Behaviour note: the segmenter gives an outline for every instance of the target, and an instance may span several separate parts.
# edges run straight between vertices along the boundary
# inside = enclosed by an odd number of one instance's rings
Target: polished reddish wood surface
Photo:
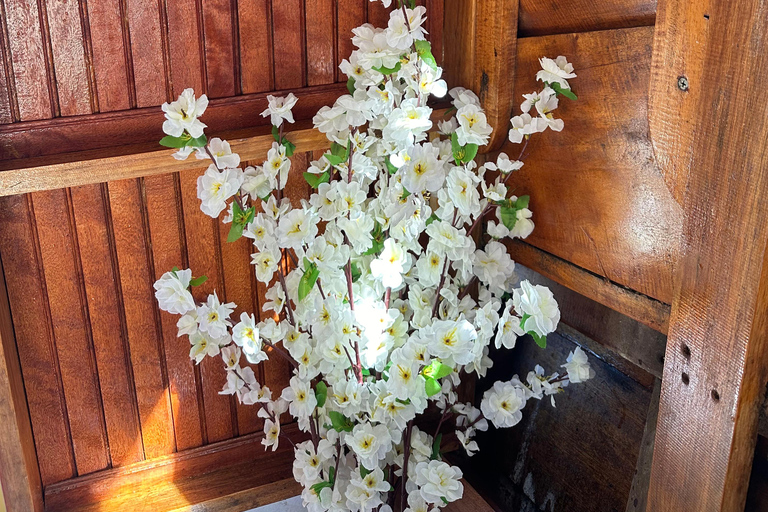
[[[656,10],[656,0],[601,0],[597,2],[585,0],[520,0],[518,33],[522,37],[563,33],[580,32],[654,25]]]
[[[579,101],[561,100],[557,115],[565,120],[565,128],[561,133],[547,132],[532,139],[525,165],[510,181],[516,195],[529,194],[536,228],[526,242],[577,266],[669,305],[673,295],[673,269],[682,221],[681,209],[670,193],[654,161],[647,120],[647,103],[653,28],[638,28],[519,39],[514,98],[518,115],[522,94],[535,89],[534,77],[539,65],[537,57],[566,55],[573,61],[578,77],[571,82]],[[501,148],[513,158],[518,157],[521,146],[508,144]]]

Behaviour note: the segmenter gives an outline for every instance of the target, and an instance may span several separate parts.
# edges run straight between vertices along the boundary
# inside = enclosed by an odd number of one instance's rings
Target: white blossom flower
[[[372,425],[369,423],[362,423],[355,425],[353,430],[345,439],[346,444],[355,454],[362,465],[367,468],[377,468],[380,460],[384,459],[391,448],[391,436],[388,428],[383,425]]]
[[[496,381],[492,388],[486,391],[481,402],[481,409],[484,416],[498,428],[506,428],[516,425],[522,418],[521,410],[524,406],[526,401],[525,394],[522,388],[513,384],[512,382],[506,382]]]
[[[419,487],[422,498],[429,503],[437,505],[441,505],[445,502],[451,502],[459,500],[463,494],[463,485],[461,481],[463,474],[461,470],[442,461],[433,460],[429,462],[421,462],[416,467],[416,483]]]
[[[181,137],[185,130],[192,138],[197,138],[203,135],[203,131],[206,126],[198,119],[205,111],[208,105],[208,99],[205,94],[196,99],[192,87],[184,90],[177,100],[171,103],[163,103],[162,108],[166,119],[163,125],[163,131],[168,135],[175,137]]]
[[[229,317],[236,307],[234,303],[226,303],[222,304],[219,300],[215,291],[208,298],[206,303],[197,307],[197,315],[199,322],[199,330],[206,333],[214,338],[219,338],[227,334],[227,328],[232,326]]]
[[[247,360],[252,364],[256,364],[268,358],[266,354],[262,349],[262,344],[259,336],[259,332],[254,315],[243,312],[240,317],[240,321],[234,326],[232,331],[233,341],[242,348]]]
[[[403,282],[403,275],[410,267],[410,258],[405,250],[390,237],[384,243],[384,249],[378,258],[371,262],[370,267],[372,276],[382,282],[383,287],[395,289],[399,288]]]
[[[201,210],[210,217],[217,218],[221,212],[227,208],[226,201],[237,193],[243,181],[242,170],[227,168],[219,171],[214,164],[210,164],[204,175],[200,176],[197,181],[197,193],[198,197],[201,201]]]
[[[463,146],[469,144],[483,145],[487,143],[492,132],[492,128],[488,123],[485,115],[479,106],[472,104],[468,104],[459,109],[455,115],[459,125],[456,131],[459,145]]]
[[[182,315],[191,311],[195,310],[196,306],[189,287],[192,276],[192,271],[188,269],[169,272],[164,273],[159,280],[154,283],[155,296],[161,309],[170,313]]]
[[[509,132],[509,140],[514,143],[520,143],[524,138],[529,136],[534,133],[542,132],[548,127],[546,120],[539,117],[531,117],[529,113],[525,113],[520,116],[516,116],[511,119],[512,127]]]
[[[240,164],[240,156],[236,153],[232,153],[229,142],[216,137],[208,141],[208,149],[213,157],[216,167],[220,169],[229,168],[237,168]],[[197,150],[197,159],[203,159],[210,158],[208,152],[204,150]]]
[[[451,360],[459,364],[468,364],[472,359],[472,347],[477,335],[477,333],[472,324],[466,320],[455,321],[449,320],[438,320],[433,325],[434,333],[434,337],[429,346],[431,354],[443,360]]]
[[[551,291],[546,287],[539,285],[533,285],[527,280],[520,282],[520,288],[513,290],[513,306],[519,315],[529,317],[521,324],[526,332],[532,331],[541,336],[545,336],[555,330],[560,319],[559,307]]]
[[[414,145],[409,151],[409,160],[402,169],[402,184],[409,192],[420,192],[425,190],[431,192],[435,192],[442,187],[445,180],[445,173],[442,162],[439,159],[439,149],[430,143],[425,143],[421,145]]]
[[[270,116],[271,123],[273,126],[280,127],[284,120],[294,124],[292,109],[299,99],[292,93],[289,93],[287,97],[276,97],[272,95],[267,95],[268,107],[260,114],[264,117]]]
[[[570,382],[575,383],[581,383],[594,377],[595,373],[589,363],[587,356],[580,347],[577,347],[573,352],[569,353],[566,364],[562,365],[567,371]]]
[[[540,58],[539,61],[543,69],[536,74],[536,79],[541,80],[547,83],[558,83],[563,89],[571,89],[566,79],[576,78],[576,74],[573,71],[573,65],[567,62],[566,56],[558,56],[555,60],[545,57]]]

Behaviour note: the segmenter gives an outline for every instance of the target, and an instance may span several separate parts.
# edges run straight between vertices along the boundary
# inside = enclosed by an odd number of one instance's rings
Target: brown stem
[[[385,303],[385,309],[388,310],[390,305],[391,297],[391,293],[392,291],[390,286],[386,289],[384,301]]]
[[[444,262],[444,269],[438,286],[436,292],[435,300],[432,311],[432,318],[436,317],[439,308],[440,298],[440,292],[445,282],[446,276],[451,265],[448,261],[448,256],[446,255]]]
[[[408,475],[408,466],[410,455],[410,447],[413,424],[412,420],[408,422],[404,436],[404,455],[403,472],[401,480],[400,498],[401,504],[401,510],[405,510],[406,496],[406,487]]]
[[[335,489],[335,484],[338,479],[338,469],[340,461],[341,451],[341,444],[340,439],[341,438],[337,439],[337,449],[336,460],[334,470],[334,480],[331,487],[332,491]]]
[[[290,299],[287,287],[282,269],[281,270],[278,265],[278,276],[285,295],[285,303],[284,307],[287,311],[289,319],[292,326],[297,327],[294,319],[293,312],[290,306]]]
[[[293,368],[298,368],[298,363],[283,349],[273,344],[265,339],[263,339],[263,343],[272,348],[281,356],[293,366]]]

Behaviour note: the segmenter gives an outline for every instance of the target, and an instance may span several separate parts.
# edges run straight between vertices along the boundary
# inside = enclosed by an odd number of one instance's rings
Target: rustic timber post
[[[489,123],[494,129],[488,145],[481,149],[485,152],[497,151],[507,138],[509,121],[512,113],[515,60],[516,56],[519,0],[445,0],[445,55],[449,57],[445,62],[446,72],[450,87],[461,86],[471,89],[479,96]]]
[[[765,395],[768,298],[768,259],[765,254],[768,237],[768,108],[760,88],[768,79],[768,4],[763,0],[734,0],[727,2],[696,0],[659,0],[651,82],[649,117],[654,150],[669,188],[682,205],[685,215],[678,272],[678,288],[672,307],[648,500],[648,511],[736,512],[744,509],[757,432],[759,407]]]
[[[43,510],[43,494],[26,398],[11,320],[9,304],[2,267],[0,263],[0,481],[3,485],[0,500],[4,497],[6,506],[8,511],[38,512]]]

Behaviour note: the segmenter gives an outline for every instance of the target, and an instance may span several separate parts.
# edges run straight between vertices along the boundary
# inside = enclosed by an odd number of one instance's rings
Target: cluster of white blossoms
[[[215,292],[198,304],[190,291],[203,278],[193,279],[191,270],[171,270],[154,283],[160,308],[179,316],[179,336],[189,336],[191,358],[222,357],[227,377],[222,393],[235,395],[240,402],[257,406],[264,421],[264,446],[275,450],[285,435],[280,428],[289,414],[310,440],[295,443],[294,477],[304,486],[303,501],[309,511],[431,511],[462,497],[461,471],[440,459],[441,428],[451,426],[468,454],[477,452],[476,431],[518,424],[527,400],[553,396],[570,383],[582,382],[594,376],[584,353],[577,347],[564,364],[565,372],[548,375],[539,365],[525,377],[493,384],[478,407],[458,401],[459,377],[473,373],[482,378],[490,367],[489,345],[511,349],[525,333],[543,348],[561,318],[556,300],[547,288],[516,280],[513,263],[502,240],[527,237],[534,228],[528,197],[511,195],[507,182],[524,164],[503,154],[481,166],[474,162],[479,146],[487,143],[492,131],[475,93],[460,87],[448,91],[425,37],[425,7],[394,7],[387,28],[364,25],[353,30],[356,50],[341,65],[350,91],[316,114],[313,124],[331,140],[331,149],[303,174],[315,191],[296,208],[284,195],[295,147],[283,129],[292,122],[297,97],[272,98],[262,115],[271,119],[275,141],[262,166],[240,169],[240,158],[225,140],[206,138],[199,118],[208,102],[187,89],[176,102],[165,104],[164,145],[177,148],[176,158],[186,158],[193,152],[212,163],[197,182],[202,211],[230,225],[229,242],[252,243],[255,277],[267,287],[261,315],[244,313],[232,319],[235,303],[222,303]],[[562,57],[541,60],[544,89],[525,96],[521,115],[512,119],[509,140],[515,144],[549,128],[560,132],[564,123],[553,116],[560,96],[574,97],[567,80],[575,77],[572,66]],[[294,374],[285,390],[271,390],[258,382],[251,365],[278,356],[291,363]],[[418,418],[431,407],[441,419],[432,435],[419,428]],[[436,116],[427,99],[449,95],[453,106]]]

